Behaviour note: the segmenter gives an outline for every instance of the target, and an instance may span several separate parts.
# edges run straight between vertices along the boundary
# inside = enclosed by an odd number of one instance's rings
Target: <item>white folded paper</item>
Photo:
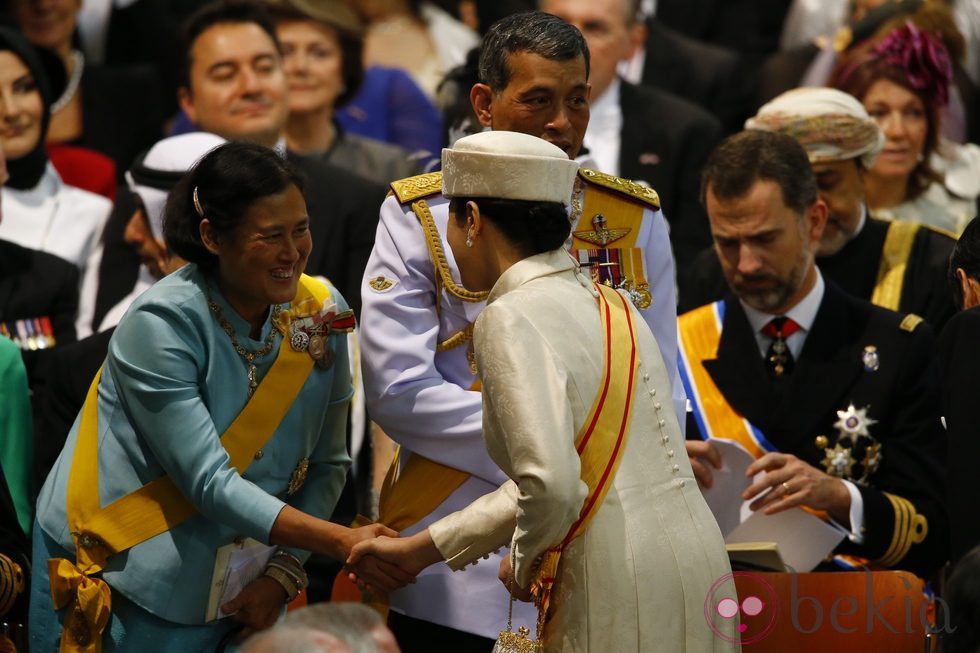
[[[217,551],[207,609],[206,618],[208,622],[229,616],[221,610],[221,606],[236,597],[244,588],[262,573],[277,547],[265,545],[252,538],[246,538],[241,544],[233,543],[220,547]]]
[[[731,441],[714,439],[713,443],[721,455],[722,469],[712,469],[713,480],[712,487],[702,492],[718,523],[727,543],[775,543],[780,556],[791,569],[798,572],[810,571],[826,558],[847,534],[843,529],[800,508],[789,509],[768,516],[760,510],[753,512],[748,507],[751,502],[742,499],[742,494],[751,484],[752,480],[745,475],[745,470],[755,460],[740,444]]]

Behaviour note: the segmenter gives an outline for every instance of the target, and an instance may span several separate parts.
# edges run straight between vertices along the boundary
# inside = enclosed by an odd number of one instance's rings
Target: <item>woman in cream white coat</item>
[[[560,149],[532,136],[494,130],[464,138],[443,153],[443,194],[452,199],[448,240],[466,288],[493,288],[474,330],[474,351],[483,389],[485,439],[490,456],[512,480],[418,534],[400,540],[380,538],[356,546],[348,563],[361,586],[373,585],[373,576],[359,565],[371,555],[394,562],[412,574],[443,559],[455,570],[478,562],[487,553],[510,544],[511,552],[501,569],[501,578],[512,582],[514,595],[527,599],[543,553],[561,542],[579,517],[588,493],[575,443],[604,379],[605,350],[598,291],[562,248],[571,228],[562,201],[570,196],[577,167]],[[629,306],[629,316],[635,326],[638,362],[628,439],[612,484],[584,532],[567,543],[562,553],[543,636],[546,651],[725,651],[738,649],[735,622],[704,608],[714,583],[731,573],[722,536],[700,493],[684,451],[683,439],[670,400],[670,386],[657,343],[637,312]]]

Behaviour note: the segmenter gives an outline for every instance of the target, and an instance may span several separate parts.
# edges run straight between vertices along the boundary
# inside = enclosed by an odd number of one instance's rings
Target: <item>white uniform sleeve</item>
[[[644,231],[645,237],[637,244],[644,249],[646,269],[652,300],[651,306],[641,312],[654,335],[661,352],[671,385],[673,402],[679,425],[684,434],[686,422],[687,397],[680,379],[677,366],[677,306],[675,286],[676,271],[666,223],[662,211],[647,210],[646,214],[648,227]]]
[[[462,387],[473,382],[460,376],[459,384],[447,379],[444,372],[453,357],[465,356],[460,349],[436,355],[437,342],[453,333],[440,334],[440,317],[436,310],[434,271],[421,227],[414,215],[392,196],[383,204],[374,248],[367,266],[362,286],[361,347],[366,403],[371,416],[394,441],[429,459],[469,473],[498,486],[507,478],[490,460],[483,441],[481,394]],[[381,276],[395,284],[386,290],[376,292],[367,282]]]

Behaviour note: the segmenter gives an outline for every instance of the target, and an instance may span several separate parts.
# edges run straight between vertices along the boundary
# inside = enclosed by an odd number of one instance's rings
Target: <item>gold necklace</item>
[[[208,304],[209,308],[216,318],[219,324],[229,337],[234,349],[244,360],[247,368],[248,386],[248,397],[251,398],[258,385],[256,367],[254,363],[255,359],[266,355],[272,350],[278,330],[276,326],[282,307],[278,304],[273,305],[272,312],[272,326],[263,346],[256,350],[250,350],[241,345],[237,340],[235,330],[225,317],[221,308],[208,296]]]

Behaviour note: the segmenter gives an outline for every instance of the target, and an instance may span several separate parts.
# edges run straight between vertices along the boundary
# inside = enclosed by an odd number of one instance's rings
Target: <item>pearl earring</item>
[[[468,247],[472,247],[473,243],[472,233],[468,233],[465,241],[465,245]]]

